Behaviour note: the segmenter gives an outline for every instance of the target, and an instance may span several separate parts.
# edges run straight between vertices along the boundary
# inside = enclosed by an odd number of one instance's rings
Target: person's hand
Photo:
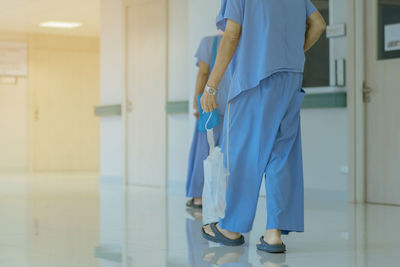
[[[216,95],[213,96],[208,94],[209,93],[205,90],[200,100],[203,111],[207,113],[210,112],[211,112],[218,107]]]
[[[199,111],[197,101],[197,96],[195,96],[193,102],[193,106],[194,112],[193,114],[198,120],[199,116]]]
[[[193,114],[198,120],[199,116],[199,111],[197,110],[196,109],[193,113]]]

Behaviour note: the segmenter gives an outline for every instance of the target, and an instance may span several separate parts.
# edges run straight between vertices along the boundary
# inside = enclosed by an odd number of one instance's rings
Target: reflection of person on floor
[[[286,255],[284,254],[278,254],[266,253],[257,251],[257,253],[259,256],[260,263],[265,267],[290,267],[286,264]]]
[[[186,205],[193,208],[202,208],[202,196],[204,180],[204,175],[203,162],[207,157],[209,153],[209,146],[206,132],[200,132],[197,127],[197,120],[194,132],[191,148],[189,156],[186,189],[186,196],[191,198]],[[220,41],[223,33],[219,32],[218,36],[210,36],[203,38],[195,56],[197,60],[198,71],[196,83],[196,88],[193,103],[196,118],[199,118],[198,110],[197,97],[203,92],[214,62],[218,47]],[[224,119],[224,115],[230,79],[229,78],[230,74],[228,71],[222,78],[220,85],[220,89],[218,92],[218,113],[220,117],[220,124],[213,129],[215,142],[215,145],[219,147],[222,134],[222,123]]]
[[[202,221],[201,216],[194,219],[186,219],[186,231],[188,251],[189,267],[211,267],[211,264],[203,260],[203,255],[209,247],[208,241],[204,240],[200,234],[200,230],[202,226]]]
[[[202,226],[202,212],[195,209],[187,209],[187,211],[194,219],[186,219],[186,230],[188,251],[189,265],[190,267],[213,266],[215,265],[228,267],[232,266],[245,267],[251,267],[252,265],[248,263],[248,245],[240,247],[209,247],[208,241],[204,240],[200,234],[200,230]]]
[[[240,245],[244,243],[244,237],[239,233],[248,233],[253,225],[262,177],[266,174],[267,210],[266,234],[261,238],[257,248],[269,252],[282,253],[286,249],[281,239],[281,234],[304,231],[303,177],[300,126],[300,109],[303,99],[302,81],[305,57],[304,53],[315,44],[325,29],[325,22],[310,0],[255,1],[251,0],[222,0],[220,13],[217,25],[225,30],[218,52],[215,65],[210,76],[201,101],[204,112],[210,112],[217,107],[219,83],[233,57],[233,74],[224,124],[222,147],[225,154],[228,173],[227,203],[225,218],[216,223],[204,226],[202,235],[208,240],[223,244]]]
[[[225,246],[217,247],[212,247],[205,251],[203,258],[204,261],[209,262],[213,264],[218,266],[229,267],[250,267],[253,265],[249,263],[249,245],[244,245],[246,246],[236,247]]]

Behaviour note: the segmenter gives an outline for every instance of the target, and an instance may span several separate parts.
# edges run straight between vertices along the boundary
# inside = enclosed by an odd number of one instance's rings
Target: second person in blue
[[[199,209],[202,208],[202,196],[204,180],[204,172],[203,163],[209,154],[209,145],[207,139],[207,133],[198,131],[197,120],[196,122],[188,162],[188,169],[186,187],[186,196],[190,198],[186,204],[187,207]],[[219,34],[215,36],[208,36],[203,38],[195,55],[198,68],[196,83],[195,93],[193,101],[196,119],[199,117],[198,110],[197,97],[203,93],[205,87],[213,66],[214,65],[218,47],[222,38],[223,32],[219,31]],[[218,93],[218,113],[220,117],[220,122],[218,126],[213,129],[215,144],[218,147],[222,138],[222,131],[223,127],[222,123],[224,120],[224,114],[228,96],[231,74],[229,69],[222,77],[221,80]]]
[[[266,231],[257,246],[259,250],[274,253],[284,253],[286,248],[281,239],[281,234],[304,231],[304,197],[300,119],[300,109],[305,93],[302,89],[302,83],[305,58],[305,52],[315,44],[325,29],[325,21],[310,0],[222,0],[217,25],[225,31],[218,52],[215,65],[209,79],[201,101],[202,107],[208,113],[217,107],[220,82],[231,60],[233,72],[224,124],[222,147],[225,154],[228,174],[228,186],[226,194],[226,216],[218,222],[206,225],[202,229],[203,237],[211,241],[231,246],[241,245],[245,242],[242,234],[251,231],[254,219],[262,180],[265,173],[266,181],[267,206]]]

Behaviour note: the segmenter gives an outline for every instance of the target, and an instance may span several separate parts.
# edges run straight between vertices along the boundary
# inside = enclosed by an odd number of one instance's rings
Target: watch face
[[[208,89],[208,93],[211,95],[215,95],[216,93],[216,89],[212,88],[209,87]]]

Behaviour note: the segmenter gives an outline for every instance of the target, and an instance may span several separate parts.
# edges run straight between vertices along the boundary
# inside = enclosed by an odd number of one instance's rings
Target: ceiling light
[[[48,22],[44,22],[40,23],[40,27],[57,28],[61,28],[70,29],[80,27],[82,26],[82,23],[76,22],[71,22],[53,21],[46,21]]]

